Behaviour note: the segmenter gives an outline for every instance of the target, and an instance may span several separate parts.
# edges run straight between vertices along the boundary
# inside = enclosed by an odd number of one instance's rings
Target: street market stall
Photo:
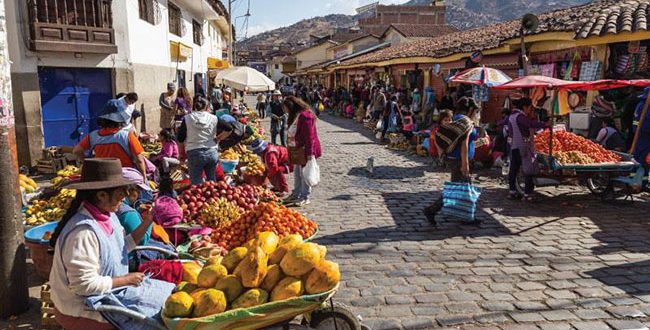
[[[556,119],[568,114],[559,104],[560,94],[567,91],[597,91],[628,87],[645,87],[650,86],[650,80],[634,80],[630,81],[620,80],[568,81],[542,76],[526,76],[493,88],[499,90],[515,90],[537,88],[553,90],[553,112],[551,116],[552,127],[535,136],[535,143],[537,154],[537,162],[540,167],[536,180],[536,186],[556,186],[566,183],[580,183],[586,186],[593,194],[610,194],[615,183],[622,183],[628,188],[632,185],[640,186],[643,176],[643,170],[638,162],[629,154],[607,150],[601,146],[576,134],[566,131],[566,127],[559,127],[554,124]],[[522,183],[522,175],[518,175],[518,190],[523,192]],[[647,111],[649,105],[647,101],[643,109],[643,116]],[[632,179],[628,178],[631,174],[635,175]]]

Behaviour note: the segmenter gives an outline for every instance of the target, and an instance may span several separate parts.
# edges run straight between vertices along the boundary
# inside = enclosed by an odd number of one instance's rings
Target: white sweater
[[[80,226],[69,233],[62,252],[57,246],[54,255],[53,264],[50,275],[51,297],[57,310],[61,313],[68,316],[86,318],[101,322],[108,322],[97,312],[89,311],[85,303],[86,297],[91,296],[105,294],[112,290],[112,277],[99,275],[100,267],[100,246],[96,234],[86,226]],[[124,240],[128,251],[132,251],[137,245],[129,234]],[[80,212],[89,215],[87,210],[81,207]],[[123,227],[112,229],[124,232]]]

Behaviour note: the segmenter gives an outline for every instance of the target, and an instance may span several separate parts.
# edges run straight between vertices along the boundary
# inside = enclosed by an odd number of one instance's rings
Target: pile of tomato
[[[553,133],[553,152],[571,153],[579,153],[592,160],[594,164],[603,163],[613,163],[621,161],[621,157],[613,152],[606,149],[600,145],[578,135],[565,131],[558,131]],[[549,147],[550,131],[546,130],[535,136],[535,143],[536,151],[545,154],[549,154]]]
[[[261,232],[273,232],[281,237],[293,234],[299,234],[305,239],[310,237],[317,231],[317,225],[311,220],[305,217],[297,211],[290,209],[282,205],[277,205],[274,203],[261,203],[237,219],[233,221],[229,225],[214,231],[212,234],[212,242],[216,243],[222,247],[229,250],[241,246]]]

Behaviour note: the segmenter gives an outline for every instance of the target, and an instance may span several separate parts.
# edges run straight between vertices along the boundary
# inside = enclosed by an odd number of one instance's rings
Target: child
[[[179,156],[178,146],[172,133],[169,129],[163,129],[159,134],[159,140],[162,144],[161,152],[157,154],[154,158],[154,162],[162,165],[162,176],[166,176],[169,175],[170,167],[180,165]]]
[[[404,106],[401,112],[402,114],[402,132],[408,141],[409,139],[410,141],[413,136],[414,124],[414,119],[411,110]]]
[[[280,146],[270,145],[265,141],[258,139],[252,143],[251,148],[254,153],[262,157],[266,167],[268,178],[273,187],[273,189],[280,197],[289,192],[289,187],[285,177],[285,174],[291,173],[291,167],[289,163],[289,158],[287,148]]]
[[[453,112],[446,110],[442,110],[439,114],[437,123],[435,127],[431,129],[430,138],[429,152],[430,156],[434,157],[438,157],[442,156],[438,153],[436,142],[435,144],[435,137],[439,127],[444,124],[452,122]]]

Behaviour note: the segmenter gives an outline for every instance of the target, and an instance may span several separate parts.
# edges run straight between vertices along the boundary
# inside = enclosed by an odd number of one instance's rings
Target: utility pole
[[[2,206],[0,210],[0,318],[5,318],[22,313],[28,309],[28,290],[26,266],[26,253],[24,244],[23,227],[20,207],[22,203],[18,182],[18,172],[14,114],[13,110],[10,67],[6,26],[5,0],[0,0],[0,174],[0,202]]]
[[[228,55],[228,59],[230,63],[234,66],[234,57],[233,59],[234,53],[233,49],[234,45],[233,37],[232,18],[232,3],[236,0],[228,0],[228,16],[229,36]]]

